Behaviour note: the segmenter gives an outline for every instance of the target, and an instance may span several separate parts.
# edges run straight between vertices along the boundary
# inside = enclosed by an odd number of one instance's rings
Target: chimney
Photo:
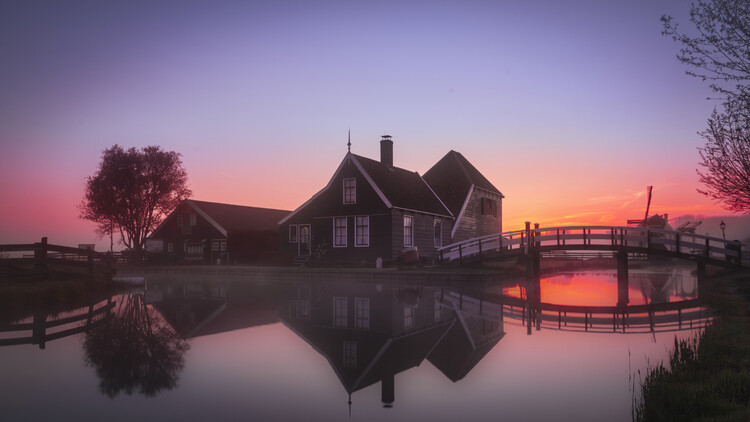
[[[389,374],[384,377],[381,381],[381,400],[384,408],[392,408],[395,400],[395,375]]]
[[[389,168],[393,168],[393,142],[390,135],[383,135],[380,142],[381,156],[381,163],[385,165]]]

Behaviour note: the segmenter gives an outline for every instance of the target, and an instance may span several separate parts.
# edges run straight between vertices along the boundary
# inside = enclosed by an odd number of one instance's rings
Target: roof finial
[[[351,150],[351,144],[350,129],[348,132],[348,144],[347,142],[348,152],[352,151]]]

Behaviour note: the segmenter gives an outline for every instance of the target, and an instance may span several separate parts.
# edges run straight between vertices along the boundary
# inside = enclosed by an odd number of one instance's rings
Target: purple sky
[[[156,144],[181,153],[196,199],[293,210],[325,185],[345,153],[347,131],[352,129],[352,152],[377,159],[380,135],[393,134],[396,165],[423,173],[452,148],[461,152],[504,193],[504,230],[512,230],[526,219],[548,224],[624,224],[624,219],[642,217],[645,186],[654,184],[652,211],[671,215],[724,213],[696,192],[699,132],[716,103],[705,99],[712,94],[705,83],[685,75],[685,68],[674,58],[679,46],[661,34],[660,15],[671,14],[687,27],[687,1],[431,1],[427,2],[225,1],[4,1],[0,5],[0,187],[6,203],[0,213],[0,243],[31,242],[46,234],[52,243],[86,243],[94,241],[93,224],[77,219],[85,178],[94,173],[102,150],[116,143],[126,147]]]

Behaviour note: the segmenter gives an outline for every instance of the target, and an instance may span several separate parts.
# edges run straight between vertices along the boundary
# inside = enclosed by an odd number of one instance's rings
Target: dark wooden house
[[[189,199],[179,204],[176,208],[148,238],[146,244],[149,262],[214,264],[219,263],[243,263],[257,261],[260,254],[264,252],[278,250],[278,221],[287,216],[290,211],[200,201]]]
[[[389,135],[380,140],[381,160],[377,161],[348,152],[327,185],[310,199],[280,222],[280,249],[291,257],[312,257],[327,261],[374,261],[379,257],[385,260],[395,259],[406,251],[415,250],[421,258],[434,260],[439,257],[438,249],[445,245],[472,237],[501,232],[502,226],[502,194],[467,160],[458,152],[451,151],[436,164],[422,177],[417,173],[393,166],[393,143]]]
[[[393,166],[393,143],[389,135],[380,140],[381,160],[377,161],[348,152],[326,186],[298,208],[280,221],[280,250],[291,256],[305,257],[310,256],[326,261],[375,261],[378,257],[386,260],[395,259],[405,251],[416,250],[420,257],[435,259],[439,256],[438,248],[449,242],[454,219],[452,214],[426,182],[418,173]]]
[[[475,237],[502,232],[502,200],[505,196],[460,153],[452,150],[448,153],[424,174],[424,178],[455,217],[455,222],[451,229],[450,243],[458,242]]]

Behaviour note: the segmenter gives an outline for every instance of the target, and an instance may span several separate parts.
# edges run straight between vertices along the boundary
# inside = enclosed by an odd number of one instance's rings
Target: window
[[[438,248],[442,247],[442,220],[438,219],[434,219],[434,245],[437,249]]]
[[[225,252],[227,247],[227,243],[226,241],[222,241],[220,246],[221,248],[221,252]]]
[[[347,328],[347,297],[333,297],[333,319],[334,327],[339,328]]]
[[[413,246],[414,242],[413,235],[413,216],[404,215],[404,246]]]
[[[297,226],[295,225],[290,225],[289,228],[289,243],[297,243]]]
[[[174,243],[168,243],[167,246],[167,252],[174,252]]]
[[[355,247],[364,247],[369,246],[369,216],[355,216]]]
[[[219,251],[219,243],[218,241],[214,241],[212,244],[212,251],[216,252]]]
[[[355,368],[357,367],[357,342],[352,340],[343,340],[344,356],[344,367]]]
[[[347,217],[334,217],[334,247],[347,247]]]
[[[191,226],[195,226],[197,223],[197,216],[195,213],[191,213],[190,216],[190,224]]]
[[[355,328],[362,329],[370,329],[370,321],[369,298],[355,298]]]
[[[412,328],[414,325],[414,317],[413,308],[409,306],[405,306],[404,309],[404,327],[407,328]]]
[[[343,180],[343,204],[352,204],[356,203],[356,179],[352,178]]]
[[[488,215],[497,216],[497,200],[493,200],[488,198],[481,198],[481,211],[482,215]]]
[[[202,255],[203,251],[203,248],[201,244],[187,244],[185,250],[187,255]]]

